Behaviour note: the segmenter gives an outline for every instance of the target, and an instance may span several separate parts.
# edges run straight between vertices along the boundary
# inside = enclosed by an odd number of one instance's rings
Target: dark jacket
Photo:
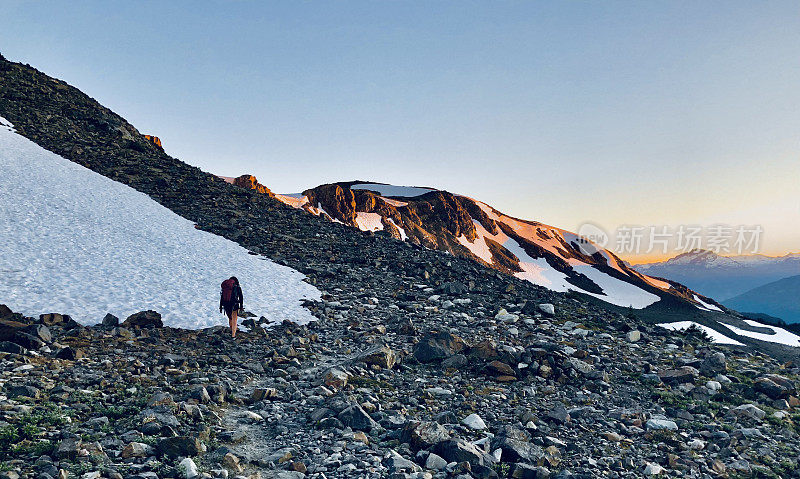
[[[243,309],[243,296],[241,287],[235,284],[233,289],[230,303],[233,305],[233,309]],[[220,308],[223,308],[224,304],[225,304],[222,297],[222,292],[220,292]]]

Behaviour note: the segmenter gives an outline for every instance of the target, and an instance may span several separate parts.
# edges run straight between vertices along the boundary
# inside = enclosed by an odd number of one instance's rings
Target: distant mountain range
[[[633,269],[647,275],[666,278],[679,282],[694,290],[723,302],[763,285],[785,278],[800,274],[800,254],[794,253],[779,257],[772,257],[760,255],[724,256],[705,250],[694,250],[677,256],[662,262],[634,265]]]
[[[275,198],[293,207],[363,231],[382,232],[400,240],[470,258],[502,272],[558,292],[570,291],[595,298],[619,307],[638,309],[663,307],[662,299],[671,304],[676,300],[704,311],[722,311],[722,305],[675,282],[654,278],[632,269],[611,252],[595,245],[571,232],[538,222],[513,218],[478,200],[434,188],[399,186],[363,181],[352,181],[321,185],[296,194],[274,194]],[[270,191],[249,174],[236,178],[223,177],[226,181],[241,187],[265,192]]]
[[[761,313],[782,319],[788,323],[800,323],[800,274],[778,280],[755,288],[733,298],[726,300],[723,304],[744,313],[749,312]]]

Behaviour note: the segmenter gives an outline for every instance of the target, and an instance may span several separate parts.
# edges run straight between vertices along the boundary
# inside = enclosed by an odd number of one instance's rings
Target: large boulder
[[[233,179],[232,184],[241,188],[254,190],[259,193],[264,194],[271,196],[275,196],[274,195],[269,188],[259,183],[256,177],[252,175],[245,174]]]
[[[45,342],[37,337],[32,335],[25,332],[19,331],[14,335],[13,340],[14,343],[18,344],[24,348],[30,350],[37,350],[45,346]]]
[[[388,345],[383,344],[372,347],[358,356],[357,360],[369,365],[376,365],[386,369],[391,369],[394,365],[397,358],[395,353]]]
[[[70,321],[70,316],[57,313],[50,313],[46,314],[42,314],[39,316],[39,320],[43,325],[49,326],[62,325]]]
[[[171,458],[192,457],[202,454],[205,450],[205,446],[195,437],[181,436],[171,437],[161,439],[157,444],[156,448],[159,455],[166,456]]]
[[[492,449],[501,449],[502,453],[501,457],[503,461],[508,463],[515,462],[523,462],[537,464],[544,458],[545,454],[541,446],[530,443],[526,433],[511,426],[506,425],[502,429],[495,437],[492,441]]]
[[[685,366],[678,368],[659,372],[659,376],[662,382],[666,384],[678,384],[694,382],[695,378],[699,376],[699,372],[696,368],[689,366]]]
[[[3,352],[15,354],[24,354],[26,350],[23,346],[19,345],[19,344],[8,341],[0,341],[0,352]]]
[[[759,392],[763,393],[772,399],[786,399],[797,391],[796,386],[793,381],[785,377],[775,374],[770,374],[757,378],[754,383],[754,389]]]
[[[2,319],[0,322],[0,341],[13,341],[13,340],[17,333],[23,331],[28,325],[20,322],[7,319]]]
[[[491,465],[495,462],[493,457],[476,446],[462,439],[451,439],[440,443],[435,446],[433,452],[449,462],[468,462],[473,466],[484,466]]]
[[[52,334],[48,327],[42,324],[35,324],[25,328],[24,332],[33,336],[45,343],[51,343],[53,339]]]
[[[420,363],[427,363],[448,358],[462,351],[466,346],[465,342],[461,338],[450,333],[442,331],[437,333],[429,333],[418,342],[414,346],[412,354]]]
[[[76,438],[67,438],[61,441],[58,446],[56,450],[56,454],[59,459],[74,460],[76,459],[79,453],[82,446],[82,442],[80,438],[74,437]]]
[[[111,328],[116,327],[119,325],[119,318],[114,315],[110,313],[107,313],[103,319],[102,322],[102,326]]]
[[[147,310],[136,313],[128,317],[122,324],[123,327],[130,328],[134,327],[143,328],[162,328],[163,324],[160,313],[152,310]]]
[[[725,355],[721,352],[716,352],[706,357],[700,366],[700,372],[707,377],[713,377],[719,374],[724,374],[727,370],[727,361]]]
[[[403,429],[403,439],[411,445],[414,450],[427,449],[451,438],[449,432],[444,426],[436,422],[411,422]]]
[[[338,414],[338,418],[344,425],[356,430],[362,430],[367,431],[379,426],[366,411],[357,404],[353,404]]]

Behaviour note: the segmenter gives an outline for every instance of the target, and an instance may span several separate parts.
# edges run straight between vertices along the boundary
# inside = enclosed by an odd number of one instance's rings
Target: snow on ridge
[[[406,202],[401,201],[382,196],[379,198],[385,202],[390,205],[397,207],[403,207],[408,205],[408,203]]]
[[[774,332],[773,334],[756,332],[746,330],[727,324],[723,323],[725,327],[739,335],[763,341],[776,343],[796,347],[800,347],[800,336],[794,334],[782,328],[767,325],[751,320],[743,320],[749,325],[754,327],[765,328]]]
[[[15,132],[14,126],[11,122],[0,116],[0,129],[6,130],[11,132]]]
[[[295,208],[302,208],[303,205],[308,204],[309,200],[307,196],[306,196],[301,193],[296,194],[275,194],[276,199],[286,204]]]
[[[705,332],[711,337],[712,341],[718,344],[743,345],[744,344],[726,336],[707,326],[691,321],[678,321],[680,322],[668,323],[659,323],[657,325],[663,328],[675,331],[684,330],[693,325],[699,328]]]
[[[389,197],[405,197],[409,198],[423,195],[435,190],[431,188],[406,186],[400,186],[377,183],[362,183],[349,186],[351,190],[362,190],[375,191],[379,193],[379,195]]]
[[[531,258],[518,242],[508,236],[500,230],[497,234],[492,234],[488,231],[477,221],[472,219],[478,236],[473,243],[462,235],[456,239],[474,254],[488,263],[492,264],[492,254],[485,239],[489,238],[497,242],[518,258],[520,267],[523,271],[513,274],[517,277],[558,292],[564,292],[572,290],[593,296],[615,305],[639,309],[644,308],[660,300],[658,296],[648,292],[634,285],[615,278],[608,275],[590,265],[577,261],[570,262],[570,266],[573,270],[586,276],[601,288],[605,294],[590,293],[568,282],[566,274],[559,271],[550,266],[544,258]]]
[[[604,291],[604,295],[588,292],[585,293],[620,307],[631,307],[635,309],[642,309],[662,299],[658,296],[648,292],[633,284],[621,280],[604,273],[588,264],[583,264],[579,265],[572,265],[573,270],[587,277]]]
[[[722,312],[722,310],[718,307],[712,304],[704,302],[697,294],[693,295],[694,300],[698,302],[703,307],[697,306],[700,309],[708,311],[715,311]]]
[[[387,218],[387,221],[392,224],[395,228],[397,228],[399,233],[401,237],[400,239],[401,241],[405,241],[407,239],[407,235],[404,228],[396,224],[392,218]]]
[[[274,321],[290,320],[304,324],[314,318],[300,303],[303,298],[318,299],[321,292],[305,282],[302,273],[252,254],[234,242],[196,228],[193,223],[179,216],[142,193],[63,158],[6,129],[0,129],[0,237],[10,238],[0,250],[0,302],[26,315],[54,312],[68,314],[83,324],[96,324],[109,312],[122,318],[141,310],[152,309],[160,312],[167,327],[200,328],[227,324],[227,320],[218,312],[219,282],[235,274],[242,284],[246,310]]]

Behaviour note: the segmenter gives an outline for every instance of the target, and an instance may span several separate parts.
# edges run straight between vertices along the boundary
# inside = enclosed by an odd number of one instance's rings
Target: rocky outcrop
[[[232,184],[238,187],[242,188],[256,191],[258,193],[267,195],[274,198],[274,195],[269,188],[259,183],[255,176],[251,175],[242,175],[238,177],[233,179]]]

